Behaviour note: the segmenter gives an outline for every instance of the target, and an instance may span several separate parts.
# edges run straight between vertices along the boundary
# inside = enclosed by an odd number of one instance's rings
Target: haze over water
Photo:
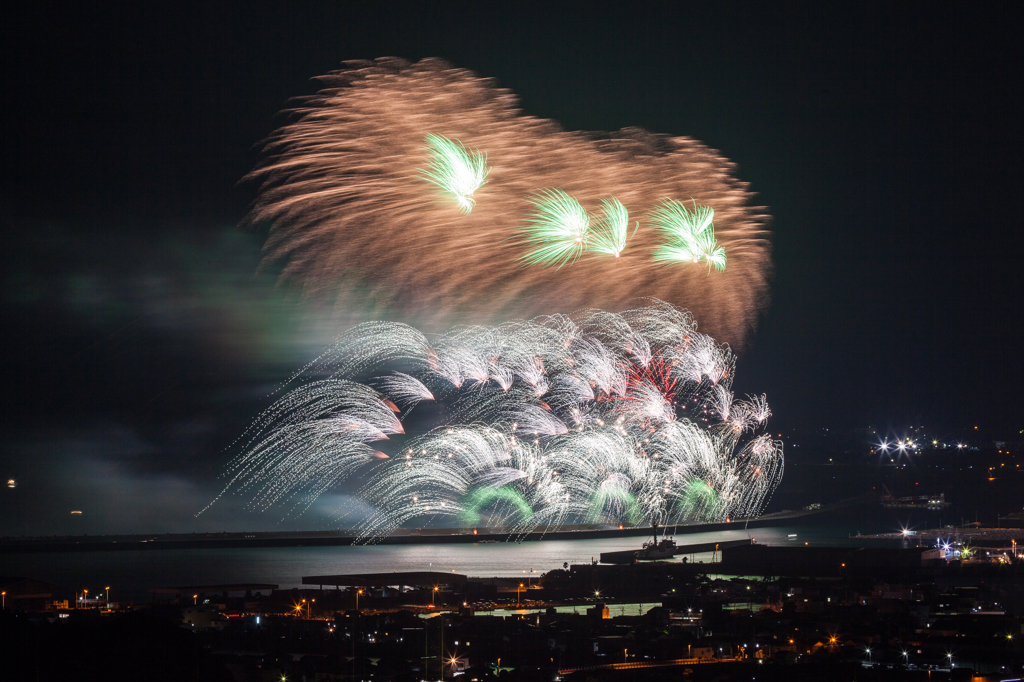
[[[381,572],[428,571],[454,572],[477,577],[538,577],[544,572],[561,567],[563,563],[585,564],[598,559],[600,553],[640,548],[644,537],[467,544],[382,545],[364,546],[155,550],[7,554],[2,557],[4,574],[23,575],[54,582],[64,590],[97,589],[110,584],[113,600],[146,600],[152,587],[250,583],[274,584],[283,589],[302,586],[302,576]],[[809,542],[815,545],[851,544],[846,524],[811,526],[793,526],[679,535],[675,538],[680,545],[754,538],[760,544],[787,544]],[[711,562],[712,553],[694,554],[691,560]]]

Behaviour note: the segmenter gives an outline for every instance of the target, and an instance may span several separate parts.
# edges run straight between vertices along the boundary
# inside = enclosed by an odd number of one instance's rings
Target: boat
[[[677,546],[674,540],[669,538],[662,538],[659,542],[658,537],[658,527],[656,523],[652,523],[653,536],[653,540],[646,542],[635,556],[637,560],[656,560],[672,558],[676,552]]]
[[[883,485],[883,494],[880,501],[884,508],[919,509],[937,510],[947,508],[951,503],[945,500],[944,493],[937,495],[931,495],[895,497],[887,487]]]

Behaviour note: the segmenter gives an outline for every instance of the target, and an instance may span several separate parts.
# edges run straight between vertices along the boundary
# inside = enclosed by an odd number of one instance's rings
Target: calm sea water
[[[479,577],[508,577],[535,576],[568,563],[588,563],[604,552],[639,548],[644,538],[631,537],[608,539],[535,541],[518,543],[476,544],[383,545],[374,546],[76,552],[0,555],[0,575],[28,576],[56,583],[67,591],[88,588],[94,594],[109,584],[112,599],[146,600],[149,588],[158,587],[240,583],[270,583],[283,589],[302,586],[301,577],[336,574],[435,570]],[[679,545],[753,538],[762,544],[785,544],[809,542],[814,545],[850,544],[848,527],[831,524],[755,529],[681,535],[676,538]],[[692,560],[710,562],[713,556],[709,553],[694,555]]]

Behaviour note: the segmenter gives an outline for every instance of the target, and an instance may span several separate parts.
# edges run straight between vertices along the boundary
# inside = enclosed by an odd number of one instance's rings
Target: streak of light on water
[[[51,581],[67,591],[111,585],[112,599],[147,599],[150,587],[252,583],[276,584],[282,589],[314,587],[301,584],[302,576],[434,570],[474,576],[539,579],[544,572],[568,565],[598,562],[601,553],[640,548],[643,537],[489,543],[313,547],[74,552],[7,554],[2,557],[4,573]],[[847,531],[832,526],[766,528],[680,535],[675,538],[680,545],[750,539],[760,544],[787,544],[789,534],[798,530],[801,539],[818,546],[851,544]],[[688,561],[710,563],[715,558],[713,551],[685,556]]]

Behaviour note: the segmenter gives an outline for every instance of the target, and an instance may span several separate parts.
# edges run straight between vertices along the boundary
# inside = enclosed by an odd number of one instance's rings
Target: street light
[[[356,608],[357,614],[359,611],[359,596],[363,593],[363,589],[358,589],[356,593]]]
[[[84,592],[83,603],[83,607],[88,607],[87,601],[87,597],[88,591],[87,589],[82,592]]]
[[[194,605],[197,605],[197,601],[198,595],[196,594],[193,595],[194,601]]]
[[[443,610],[439,612],[440,633],[439,652],[438,660],[439,660],[440,675],[442,682],[444,678],[444,667],[443,663],[444,651],[444,624],[443,620],[444,614]],[[426,623],[423,627],[427,627]]]
[[[872,652],[870,648],[866,646],[865,650],[869,657],[869,665],[871,662],[871,654]]]
[[[4,611],[6,607],[5,605],[6,591],[2,591],[4,592],[0,592],[0,596],[2,596],[2,608]]]
[[[106,601],[109,608],[109,591],[110,587],[108,586],[105,587],[106,595]]]

